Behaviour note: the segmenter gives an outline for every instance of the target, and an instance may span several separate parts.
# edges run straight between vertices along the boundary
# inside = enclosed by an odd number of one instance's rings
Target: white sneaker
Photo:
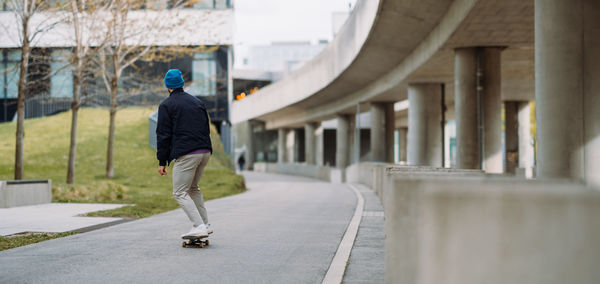
[[[210,224],[206,224],[206,229],[208,234],[212,234],[213,233],[213,229],[212,229]]]
[[[203,224],[202,224],[197,227],[192,227],[192,229],[186,234],[182,236],[189,236],[204,237],[208,237],[208,233],[205,225]]]
[[[192,228],[186,233],[181,235],[181,238],[183,238],[190,235],[190,234],[194,229],[193,225]]]

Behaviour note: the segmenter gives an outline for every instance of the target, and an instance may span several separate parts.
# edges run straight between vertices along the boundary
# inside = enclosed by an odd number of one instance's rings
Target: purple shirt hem
[[[199,149],[194,151],[193,151],[187,154],[187,155],[194,154],[200,154],[209,153],[211,152],[210,149]]]

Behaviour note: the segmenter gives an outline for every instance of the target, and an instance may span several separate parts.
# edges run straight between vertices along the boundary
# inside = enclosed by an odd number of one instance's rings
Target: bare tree
[[[188,1],[177,1],[172,3],[168,14],[159,15],[151,11],[138,12],[134,18],[130,11],[144,7],[146,1],[122,0],[114,0],[108,9],[110,15],[106,25],[105,43],[99,50],[98,63],[102,80],[110,96],[109,121],[106,167],[106,178],[114,178],[114,158],[115,121],[120,102],[118,95],[120,81],[125,70],[133,66],[137,62],[144,59],[149,61],[160,58],[169,58],[168,51],[172,52],[177,47],[156,44],[158,37],[166,30],[186,29],[194,29],[175,16],[178,8],[188,5]],[[135,90],[128,93],[135,93]]]
[[[113,165],[114,148],[115,122],[118,104],[117,102],[118,82],[124,69],[131,65],[144,55],[150,51],[151,46],[149,45],[142,47],[135,45],[127,45],[125,40],[144,32],[137,29],[133,31],[127,27],[132,24],[128,20],[129,12],[137,5],[143,4],[144,1],[114,0],[109,8],[110,14],[110,18],[108,22],[106,34],[107,44],[100,48],[99,59],[102,79],[107,90],[110,96],[109,119],[106,172],[106,178],[114,178],[114,163]]]
[[[74,34],[74,45],[72,55],[73,85],[73,98],[71,106],[72,113],[69,154],[66,180],[67,184],[73,184],[75,176],[75,162],[76,158],[78,111],[81,106],[81,100],[82,86],[84,82],[84,75],[90,64],[92,55],[93,47],[95,44],[96,49],[102,44],[101,40],[94,36],[94,30],[98,29],[99,19],[101,11],[105,8],[106,1],[96,0],[81,1],[79,0],[70,0],[70,18]]]
[[[32,45],[40,35],[52,29],[58,23],[63,19],[57,13],[55,17],[41,16],[42,12],[48,12],[53,9],[56,10],[56,4],[47,4],[48,1],[36,0],[11,0],[4,2],[13,13],[17,24],[19,43],[21,54],[19,69],[19,73],[17,97],[17,119],[16,138],[15,161],[14,179],[19,180],[24,178],[24,149],[23,142],[25,133],[24,124],[25,97],[27,92],[28,84],[28,70],[31,57]]]

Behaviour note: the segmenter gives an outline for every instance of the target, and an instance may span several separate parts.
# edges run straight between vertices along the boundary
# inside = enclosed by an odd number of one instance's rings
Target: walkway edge
[[[359,226],[362,219],[364,208],[364,199],[361,193],[351,184],[347,184],[354,192],[357,198],[357,205],[354,214],[340,243],[328,270],[322,282],[324,284],[337,284],[342,283],[343,278],[353,245],[357,235]]]

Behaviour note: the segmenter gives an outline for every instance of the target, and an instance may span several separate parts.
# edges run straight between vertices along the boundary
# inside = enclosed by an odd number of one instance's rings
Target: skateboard
[[[185,236],[181,238],[188,240],[182,242],[182,247],[189,247],[204,248],[204,247],[209,245],[209,242],[208,237],[190,236]]]

